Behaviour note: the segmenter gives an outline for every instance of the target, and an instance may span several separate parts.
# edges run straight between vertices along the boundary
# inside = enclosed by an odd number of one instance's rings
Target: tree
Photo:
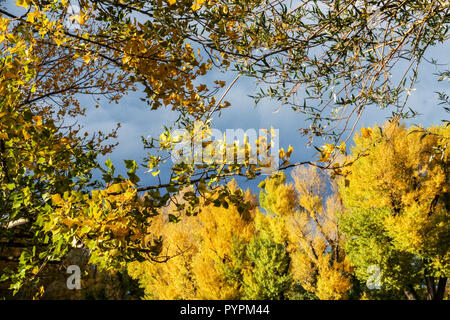
[[[47,265],[62,257],[67,250],[69,244],[56,237],[50,242],[47,234],[43,229],[44,218],[48,212],[51,195],[76,189],[80,191],[96,184],[91,181],[91,170],[96,167],[95,157],[101,152],[107,152],[108,146],[101,146],[107,135],[89,139],[80,136],[77,127],[65,127],[60,120],[66,114],[74,117],[84,112],[68,95],[72,93],[84,90],[86,72],[68,59],[57,67],[49,56],[52,49],[45,45],[39,46],[29,35],[30,29],[1,17],[0,22],[2,29],[0,44],[1,48],[0,121],[0,188],[1,192],[0,205],[2,213],[0,220],[1,261],[5,264],[1,280],[10,279],[10,287],[16,293],[23,284],[36,288],[36,282],[42,269]],[[73,78],[62,83],[63,71],[74,71]],[[45,99],[59,99],[60,103],[54,108],[49,108]]]
[[[135,187],[140,180],[135,173],[138,165],[132,160],[127,161],[128,178],[114,176],[114,167],[108,161],[103,182],[92,181],[92,170],[100,168],[95,159],[97,154],[110,152],[114,145],[103,145],[104,140],[116,136],[116,130],[109,134],[100,131],[92,137],[82,136],[82,128],[64,124],[83,114],[87,108],[80,106],[79,97],[83,95],[107,98],[109,102],[117,102],[128,89],[135,90],[138,83],[144,86],[145,98],[154,102],[152,108],[159,108],[162,103],[178,108],[185,121],[188,117],[199,118],[210,106],[222,107],[202,85],[194,88],[193,81],[208,70],[208,63],[201,63],[191,46],[180,32],[188,27],[180,23],[177,30],[166,30],[164,23],[146,26],[133,22],[118,11],[113,12],[118,16],[105,16],[105,8],[94,1],[80,2],[81,14],[71,17],[78,24],[74,31],[65,25],[69,3],[65,1],[24,1],[16,2],[26,10],[23,15],[15,15],[5,9],[0,9],[2,63],[0,148],[2,159],[2,209],[1,233],[2,249],[5,253],[13,269],[2,274],[2,280],[9,280],[14,293],[24,284],[39,279],[39,275],[48,263],[58,263],[72,246],[90,248],[93,261],[104,267],[111,261],[123,262],[140,254],[152,258],[158,246],[139,246],[152,215],[167,204],[168,199],[182,187],[194,184],[189,178],[196,172],[184,164],[175,168],[176,176],[169,184],[160,184],[138,191],[147,191],[142,212],[135,210],[140,200]],[[132,239],[129,246],[123,246],[131,234],[125,230],[133,222]],[[157,167],[160,158],[152,157],[148,167]],[[154,7],[162,12],[174,10],[165,5]],[[198,185],[214,177],[208,176],[197,181]],[[112,259],[119,254],[124,259]],[[224,85],[218,82],[215,90]],[[160,188],[168,193],[161,195]],[[220,173],[223,169],[212,168]],[[34,281],[31,288],[38,287]],[[106,228],[99,223],[107,223]]]
[[[287,246],[291,262],[290,266],[293,279],[299,283],[305,289],[320,299],[345,299],[352,286],[350,274],[352,269],[342,248],[343,237],[339,229],[337,217],[344,210],[337,194],[326,197],[325,191],[326,179],[324,175],[319,172],[317,168],[311,167],[298,167],[293,172],[294,185],[285,183],[285,174],[280,174],[263,183],[261,194],[261,206],[270,214],[275,214],[279,222],[278,230],[283,230],[278,234],[283,234],[283,239]]]
[[[73,16],[69,14],[70,2],[65,0],[20,0],[15,3],[24,10],[19,15],[0,7],[0,23],[2,116],[0,132],[3,174],[1,182],[5,209],[2,219],[2,240],[7,239],[6,250],[18,251],[19,272],[8,272],[13,289],[18,290],[25,280],[38,279],[43,265],[59,262],[72,246],[90,248],[92,261],[102,267],[111,266],[121,268],[131,260],[166,261],[169,257],[159,257],[160,243],[146,241],[147,230],[158,213],[171,202],[176,206],[169,219],[174,222],[183,214],[198,215],[202,197],[205,205],[216,204],[225,208],[235,204],[239,213],[245,211],[245,202],[221,183],[230,176],[238,175],[253,178],[261,174],[261,165],[228,163],[221,161],[199,165],[185,162],[171,166],[170,178],[163,183],[159,172],[176,149],[177,139],[172,133],[175,128],[186,128],[191,138],[197,134],[209,136],[213,115],[230,105],[222,99],[241,74],[251,76],[268,86],[255,98],[273,97],[307,115],[312,122],[306,133],[333,138],[333,142],[320,149],[322,162],[333,162],[337,144],[343,153],[345,142],[339,142],[352,117],[358,120],[364,108],[370,104],[395,105],[399,116],[405,116],[401,99],[412,87],[417,76],[417,68],[427,48],[447,39],[448,7],[440,1],[377,1],[377,13],[386,25],[381,28],[370,28],[370,1],[361,7],[353,1],[302,1],[299,7],[290,8],[282,1],[274,4],[270,1],[197,1],[87,0],[77,1],[81,11]],[[144,146],[149,152],[143,164],[159,181],[145,185],[140,184],[135,160],[126,160],[127,177],[117,176],[110,160],[102,167],[94,160],[97,154],[111,152],[113,145],[103,145],[105,139],[115,136],[116,131],[83,137],[81,128],[64,125],[85,112],[79,101],[80,95],[91,95],[116,103],[128,90],[138,90],[153,110],[167,105],[181,116],[157,138],[144,140]],[[232,63],[239,74],[218,100],[215,96],[226,83],[218,80],[209,86],[201,78],[214,67],[222,71],[228,70]],[[396,85],[389,76],[406,56],[412,62]],[[291,164],[287,161],[293,150],[280,150],[281,170],[302,164]],[[30,243],[18,242],[12,228],[37,238]],[[192,187],[184,203],[175,205],[175,197],[187,187]],[[304,103],[293,100],[301,85],[306,86]],[[91,172],[95,169],[103,171],[103,181],[92,181]],[[75,29],[67,26],[69,20],[75,23]]]
[[[449,6],[446,1],[317,1],[305,0],[292,3],[285,1],[252,1],[243,3],[234,1],[225,2],[228,8],[226,21],[220,20],[212,29],[211,40],[205,40],[207,47],[239,57],[236,64],[237,69],[261,82],[261,91],[255,95],[256,102],[264,98],[276,99],[281,106],[291,107],[309,120],[310,127],[300,129],[311,136],[329,137],[336,145],[341,140],[348,140],[364,110],[372,105],[382,109],[392,107],[397,116],[406,117],[415,114],[404,109],[410,90],[414,88],[418,73],[418,66],[427,61],[426,54],[430,48],[448,40]],[[204,15],[213,14],[216,2],[205,4]],[[252,11],[240,14],[248,4]],[[449,75],[444,67],[441,76]],[[227,32],[221,33],[223,27]]]
[[[365,156],[354,162],[347,176],[341,179],[339,185],[344,204],[350,210],[342,216],[342,230],[347,237],[345,247],[350,260],[356,267],[356,275],[361,279],[366,280],[372,276],[369,266],[377,266],[381,272],[380,279],[383,286],[403,291],[409,299],[423,298],[422,290],[425,286],[427,299],[443,299],[449,270],[449,256],[448,243],[450,234],[449,213],[448,150],[449,126],[432,127],[427,130],[415,127],[408,129],[396,122],[391,122],[382,127],[364,128],[354,139],[355,145],[352,150],[353,154],[364,152]]]
[[[172,44],[180,44],[180,51],[185,40],[200,48],[209,58],[209,66],[227,70],[230,64],[240,73],[254,78],[262,84],[260,93],[255,95],[256,102],[263,98],[271,98],[306,115],[311,125],[302,131],[313,136],[329,136],[336,143],[344,137],[347,127],[352,132],[364,109],[373,104],[381,108],[393,107],[397,116],[406,117],[415,114],[405,110],[405,104],[418,76],[418,66],[427,61],[426,54],[430,48],[448,40],[448,3],[440,0],[434,1],[319,1],[305,0],[294,3],[287,1],[252,0],[244,1],[126,1],[96,0],[82,2],[86,12],[113,27],[114,34],[90,33],[88,39],[98,45],[105,46],[104,38],[116,45],[119,36],[129,37],[128,29],[132,29],[139,36],[150,39],[162,39],[159,43],[168,53],[174,51]],[[147,79],[148,71],[139,71],[140,63],[129,63],[126,58],[125,63],[142,75],[141,79],[152,89],[153,83]],[[131,16],[139,14],[146,23],[140,25],[132,22]],[[176,52],[175,57],[183,57],[183,51]],[[170,102],[175,106],[181,104],[170,98]],[[191,65],[198,66],[193,60]],[[175,88],[179,83],[174,80]],[[445,70],[441,75],[448,75]],[[390,77],[396,74],[400,77]]]
[[[169,206],[165,214],[161,214],[155,219],[148,237],[161,235],[162,245],[161,251],[164,255],[174,257],[162,264],[149,261],[143,262],[134,262],[129,265],[129,271],[133,278],[138,278],[146,291],[147,298],[156,299],[238,299],[242,297],[242,269],[244,268],[245,246],[250,240],[253,234],[253,219],[255,207],[255,198],[248,192],[244,195],[243,191],[237,188],[236,182],[231,182],[229,186],[231,191],[238,196],[244,196],[249,205],[244,211],[240,212],[237,206],[231,204],[224,207],[202,203],[200,212],[195,216],[185,217],[177,223],[170,223],[171,210],[175,210],[176,205]],[[183,202],[188,191],[179,195],[179,201]]]
[[[201,237],[201,243],[199,249],[199,254],[194,258],[192,267],[195,273],[194,278],[198,285],[197,292],[197,297],[203,299],[238,299],[243,297],[242,288],[242,275],[243,269],[247,268],[246,257],[246,246],[254,233],[253,221],[257,202],[255,198],[249,191],[245,192],[237,187],[237,183],[233,180],[229,185],[230,191],[244,198],[248,206],[242,211],[234,204],[226,205],[222,207],[211,205],[202,210],[198,215],[201,226],[199,233]]]
[[[65,46],[82,51],[80,56],[90,59],[106,59],[114,66],[133,74],[132,79],[144,85],[147,100],[155,109],[165,103],[182,112],[187,108],[197,119],[208,118],[220,108],[213,97],[217,90],[210,91],[204,84],[194,88],[192,81],[202,75],[210,68],[216,67],[220,70],[227,70],[231,64],[242,75],[253,77],[263,84],[260,93],[255,96],[256,102],[265,97],[273,98],[305,115],[311,122],[310,128],[301,128],[303,133],[330,138],[336,146],[341,139],[348,140],[353,132],[364,109],[373,104],[383,109],[392,106],[396,117],[408,117],[416,113],[405,110],[405,104],[418,76],[418,66],[427,61],[425,55],[431,47],[448,40],[448,4],[443,1],[318,1],[305,0],[295,4],[283,0],[273,4],[270,0],[228,1],[152,1],[132,0],[128,1],[93,0],[79,2],[81,12],[76,18],[80,27],[73,32],[64,32]],[[67,18],[68,1],[54,1],[51,7],[46,1],[35,1],[36,7],[49,9],[57,19]],[[440,81],[448,75],[448,71],[440,72]],[[202,64],[200,53],[210,58]],[[22,4],[27,7],[33,2],[23,0]],[[201,49],[196,56],[192,46]]]
[[[154,225],[154,233],[163,235],[163,252],[175,257],[163,264],[153,263],[149,261],[140,263],[134,262],[129,265],[129,271],[132,277],[138,279],[147,292],[147,298],[154,299],[286,299],[307,297],[298,285],[293,283],[291,272],[291,259],[284,240],[287,236],[282,224],[284,221],[273,216],[265,214],[256,207],[256,198],[247,191],[245,196],[250,206],[240,213],[236,204],[226,208],[212,205],[201,205],[202,211],[196,216],[183,219],[176,224],[168,223],[162,215],[157,218],[160,223]],[[229,187],[236,193],[242,193],[233,182]]]
[[[276,242],[272,239],[262,236],[257,236],[252,239],[247,248],[247,256],[253,267],[244,274],[244,297],[248,299],[277,300],[286,299],[292,286],[292,277],[289,271],[290,261],[288,253],[284,245]]]

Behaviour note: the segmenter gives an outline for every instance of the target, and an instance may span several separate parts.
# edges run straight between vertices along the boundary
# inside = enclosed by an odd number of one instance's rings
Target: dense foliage
[[[206,0],[18,0],[13,3],[0,1],[0,274],[5,296],[45,298],[46,290],[79,248],[89,253],[84,272],[95,279],[97,272],[122,293],[114,296],[106,287],[84,291],[76,297],[139,297],[135,282],[127,277],[127,270],[141,283],[148,298],[273,299],[304,298],[337,299],[377,296],[363,288],[373,264],[380,269],[383,297],[397,297],[443,299],[449,270],[448,119],[442,127],[404,129],[397,122],[416,113],[404,109],[428,49],[448,40],[449,4],[443,1],[326,1]],[[191,140],[200,139],[209,148],[213,119],[231,105],[224,98],[240,77],[252,77],[259,86],[254,102],[270,97],[282,107],[291,107],[308,121],[309,128],[300,128],[313,144],[319,136],[318,161],[290,163],[293,148],[279,150],[276,173],[261,184],[260,199],[225,181],[233,175],[253,179],[274,163],[251,163],[250,154],[275,148],[267,139],[259,138],[253,151],[247,141],[240,146],[217,140],[217,144],[245,155],[242,164],[222,158],[200,164],[185,161],[169,164],[180,138],[173,130],[183,128]],[[111,132],[88,133],[76,123],[91,109],[102,103],[115,103],[132,91],[152,109],[171,108],[179,118],[166,126],[160,136],[142,140],[147,153],[142,165],[135,159],[125,159],[126,176],[118,175],[112,161],[100,164],[97,157],[113,152],[120,122]],[[390,126],[363,129],[355,139],[351,155],[347,155],[346,144],[352,136],[365,109],[373,105],[394,111]],[[212,72],[236,71],[237,77],[229,83],[207,77]],[[137,171],[141,165],[156,179],[144,185]],[[284,172],[293,167],[293,184],[289,183]],[[439,68],[439,81],[449,78],[449,72]],[[444,105],[450,103],[446,93],[438,94]],[[93,97],[96,102],[86,104],[85,97]],[[331,193],[327,173],[333,180]],[[161,169],[169,172],[163,181]],[[100,170],[102,179],[92,178]]]

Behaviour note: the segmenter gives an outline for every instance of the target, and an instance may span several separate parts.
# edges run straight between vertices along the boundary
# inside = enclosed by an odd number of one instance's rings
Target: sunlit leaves
[[[17,6],[24,7],[26,10],[31,2],[32,4],[32,1],[28,0],[18,0],[15,2]]]
[[[342,238],[338,227],[337,216],[342,213],[343,208],[337,195],[330,196],[325,200],[325,191],[326,177],[313,167],[299,167],[293,173],[294,185],[285,183],[285,177],[282,173],[272,177],[264,182],[260,197],[261,207],[266,210],[269,217],[261,218],[261,222],[266,225],[265,230],[270,230],[268,236],[281,243],[287,243],[291,261],[291,271],[293,279],[300,282],[303,288],[321,299],[343,299],[348,298],[348,292],[352,286],[348,275],[352,270],[341,248]],[[274,216],[278,218],[268,218]]]
[[[361,130],[361,134],[355,137],[355,146],[352,151],[354,155],[364,150],[371,150],[368,154],[353,163],[350,167],[351,172],[340,183],[340,190],[345,204],[350,210],[342,219],[343,230],[350,238],[346,244],[349,256],[357,268],[357,275],[363,279],[367,279],[366,269],[371,263],[381,267],[383,287],[405,290],[409,285],[419,291],[427,276],[444,277],[448,275],[449,255],[447,241],[449,232],[448,199],[448,152],[446,148],[449,142],[448,127],[414,128],[408,129],[394,122],[385,125],[381,131],[376,127]]]

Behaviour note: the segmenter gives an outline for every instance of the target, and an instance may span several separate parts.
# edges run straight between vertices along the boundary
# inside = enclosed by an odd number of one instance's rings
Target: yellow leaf
[[[113,232],[114,236],[120,239],[122,239],[129,234],[129,230],[123,227],[119,226],[112,225],[114,226],[110,226],[110,230]]]
[[[28,9],[28,5],[29,1],[27,0],[18,0],[14,3],[18,6],[23,7],[26,9]]]
[[[370,128],[361,128],[361,133],[364,138],[370,138],[370,137],[372,133],[372,129]]]
[[[74,20],[80,24],[81,25],[83,25],[84,24],[86,20],[84,16],[80,15],[74,15],[70,17],[70,20]]]
[[[224,87],[226,83],[225,81],[219,80],[217,80],[213,81],[221,87]]]
[[[169,5],[172,5],[176,3],[176,0],[168,0]]]
[[[64,39],[60,39],[56,38],[54,40],[58,47],[65,42]]]
[[[327,162],[333,153],[335,146],[334,144],[326,144],[321,148],[322,150],[320,156],[319,162]]]
[[[33,120],[36,122],[37,126],[41,126],[42,124],[42,116],[35,116],[34,115]]]
[[[9,138],[7,133],[3,131],[0,131],[0,139],[7,140]]]
[[[157,171],[151,173],[153,174],[151,175],[155,176],[159,174],[160,172],[160,170]]]
[[[59,194],[55,194],[51,196],[52,204],[54,205],[58,205],[62,203],[63,201],[63,200]]]
[[[288,150],[286,154],[286,156],[288,159],[291,155],[293,151],[293,147],[290,145],[289,144]]]
[[[206,0],[196,0],[192,6],[191,7],[192,10],[195,11],[199,10],[203,5],[204,2],[206,2]]]
[[[113,184],[106,189],[105,191],[108,193],[118,194],[123,192],[127,190],[127,186],[126,183],[115,183],[117,184]]]
[[[87,64],[91,61],[91,57],[90,55],[86,55],[82,57],[83,61]]]
[[[26,130],[27,129],[23,129],[22,132],[25,140],[29,140],[30,139],[30,135],[29,134]]]
[[[70,228],[74,225],[78,224],[77,223],[77,221],[73,219],[69,218],[65,218],[61,221]]]
[[[28,14],[26,22],[32,22],[30,23],[34,22],[34,21],[40,14],[41,13],[37,10],[35,10],[35,11]]]

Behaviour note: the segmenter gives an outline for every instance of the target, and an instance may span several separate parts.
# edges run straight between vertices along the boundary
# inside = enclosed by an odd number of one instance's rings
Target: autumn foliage
[[[428,48],[448,40],[448,2],[436,1],[378,1],[377,18],[385,22],[374,27],[368,2],[306,0],[293,7],[285,1],[253,0],[149,0],[79,0],[79,11],[71,14],[72,3],[67,0],[19,0],[0,7],[0,297],[34,299],[70,298],[163,299],[448,299],[447,281],[450,271],[449,120],[439,126],[407,128],[401,121],[417,114],[403,108],[417,79],[418,69]],[[210,138],[215,119],[232,106],[225,98],[237,81],[244,77],[254,79],[258,89],[254,102],[269,98],[305,117],[309,126],[298,130],[310,139],[308,143],[317,151],[317,158],[301,162],[292,161],[294,147],[280,148],[268,163],[249,161],[253,153],[276,150],[268,138],[258,138],[253,147],[247,140],[242,145],[214,142],[232,150],[233,161],[218,158],[200,163],[187,160],[171,163],[179,142],[175,131],[182,128],[191,142],[201,136],[200,145],[210,151],[215,144],[203,138]],[[79,122],[90,109],[118,102],[131,93],[152,110],[171,109],[178,117],[154,137],[141,138],[146,154],[142,160],[124,159],[125,170],[119,171],[111,159],[101,164],[99,158],[113,152],[120,124],[108,131],[87,132]],[[373,106],[393,109],[392,117],[382,125],[356,129],[365,108]],[[65,268],[70,264],[82,265],[85,289],[74,294],[61,285]],[[228,83],[210,76],[234,70],[236,78]],[[244,191],[241,180],[260,179],[258,187]],[[271,175],[261,179],[269,164],[279,164]],[[438,71],[439,82],[449,78],[449,71]],[[438,93],[443,105],[450,104],[448,94]],[[392,73],[402,74],[400,82]],[[272,135],[273,127],[264,130]]]

